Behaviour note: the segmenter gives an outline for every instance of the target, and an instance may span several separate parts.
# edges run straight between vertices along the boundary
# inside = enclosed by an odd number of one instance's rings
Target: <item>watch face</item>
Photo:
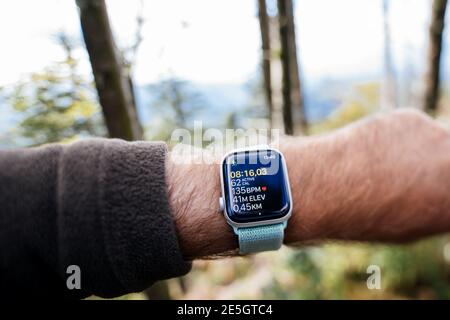
[[[226,157],[222,165],[226,212],[232,221],[238,223],[246,223],[264,221],[283,218],[289,213],[291,205],[287,176],[285,171],[281,154],[274,150],[258,150],[233,153]]]

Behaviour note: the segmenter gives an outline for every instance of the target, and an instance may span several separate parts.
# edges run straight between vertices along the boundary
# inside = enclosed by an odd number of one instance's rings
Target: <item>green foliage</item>
[[[291,249],[285,248],[279,251],[261,254],[245,259],[231,259],[216,261],[202,261],[195,264],[192,272],[186,276],[186,293],[173,297],[180,298],[265,299],[433,299],[448,299],[450,295],[450,262],[445,260],[443,253],[444,247],[450,240],[449,236],[441,236],[406,245],[388,245],[353,243],[331,243],[320,246]],[[371,265],[378,265],[381,270],[381,289],[370,290],[366,283],[369,275],[366,268]]]
[[[78,61],[73,57],[74,45],[72,41],[62,34],[57,39],[65,53],[65,59],[48,67],[44,71],[32,74],[13,86],[2,88],[0,93],[6,103],[16,112],[20,119],[19,127],[15,135],[26,140],[26,144],[33,145],[70,140],[80,136],[100,136],[105,135],[105,129],[103,124],[99,106],[96,100],[95,91],[91,82],[78,73]]]

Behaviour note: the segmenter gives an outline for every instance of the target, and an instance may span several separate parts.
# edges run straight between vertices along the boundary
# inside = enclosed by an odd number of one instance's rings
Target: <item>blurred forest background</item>
[[[142,139],[170,141],[171,130],[181,127],[192,129],[194,120],[202,120],[204,127],[227,128],[279,128],[289,135],[310,135],[334,130],[373,112],[404,106],[423,110],[450,126],[449,39],[446,0],[231,0],[160,1],[78,0],[19,0],[0,3],[0,38],[2,45],[0,64],[0,148],[39,145],[52,142],[67,142],[92,136],[106,136],[134,140]],[[384,245],[329,243],[319,246],[296,249],[283,248],[280,252],[260,254],[254,257],[195,262],[193,271],[185,277],[161,282],[141,294],[127,295],[123,299],[241,298],[264,299],[370,299],[450,298],[450,237],[445,235],[406,245]],[[373,264],[380,266],[382,274],[381,290],[369,290],[366,285],[367,267]]]

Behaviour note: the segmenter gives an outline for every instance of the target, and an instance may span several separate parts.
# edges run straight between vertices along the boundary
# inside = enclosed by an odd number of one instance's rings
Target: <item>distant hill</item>
[[[203,121],[210,126],[221,125],[229,112],[241,112],[250,105],[251,93],[245,84],[216,84],[212,85],[200,84],[192,84],[192,89],[198,92],[203,96],[205,103],[205,108],[198,114],[196,114],[196,119]],[[330,87],[336,87],[339,83],[325,82],[327,83],[318,82],[309,87],[305,88],[304,92],[305,106],[305,111],[307,119],[312,122],[319,121],[327,116],[339,105],[340,101],[330,94],[326,94],[334,91]],[[154,106],[153,102],[155,98],[148,89],[148,85],[142,85],[137,88],[138,111],[142,122],[149,122],[154,114],[159,111]]]
[[[227,114],[240,110],[248,104],[249,100],[249,94],[244,86],[245,85],[231,84],[217,84],[213,85],[197,84],[191,84],[192,89],[200,94],[204,101],[205,106],[196,116],[196,120],[204,121],[206,123],[210,126],[221,125]],[[141,85],[137,87],[137,101],[140,118],[143,123],[151,121],[153,115],[158,112],[157,108],[154,105],[155,96],[150,91],[148,88],[149,85]]]

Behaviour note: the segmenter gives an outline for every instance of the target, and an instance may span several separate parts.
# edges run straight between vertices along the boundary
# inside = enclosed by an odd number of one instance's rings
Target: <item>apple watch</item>
[[[283,245],[284,231],[292,211],[292,199],[286,163],[284,157],[280,151],[268,146],[259,146],[245,149],[234,150],[225,155],[222,161],[220,170],[222,193],[220,200],[220,207],[228,223],[233,229],[239,240],[239,250],[241,254],[247,254],[265,251],[277,250]]]

